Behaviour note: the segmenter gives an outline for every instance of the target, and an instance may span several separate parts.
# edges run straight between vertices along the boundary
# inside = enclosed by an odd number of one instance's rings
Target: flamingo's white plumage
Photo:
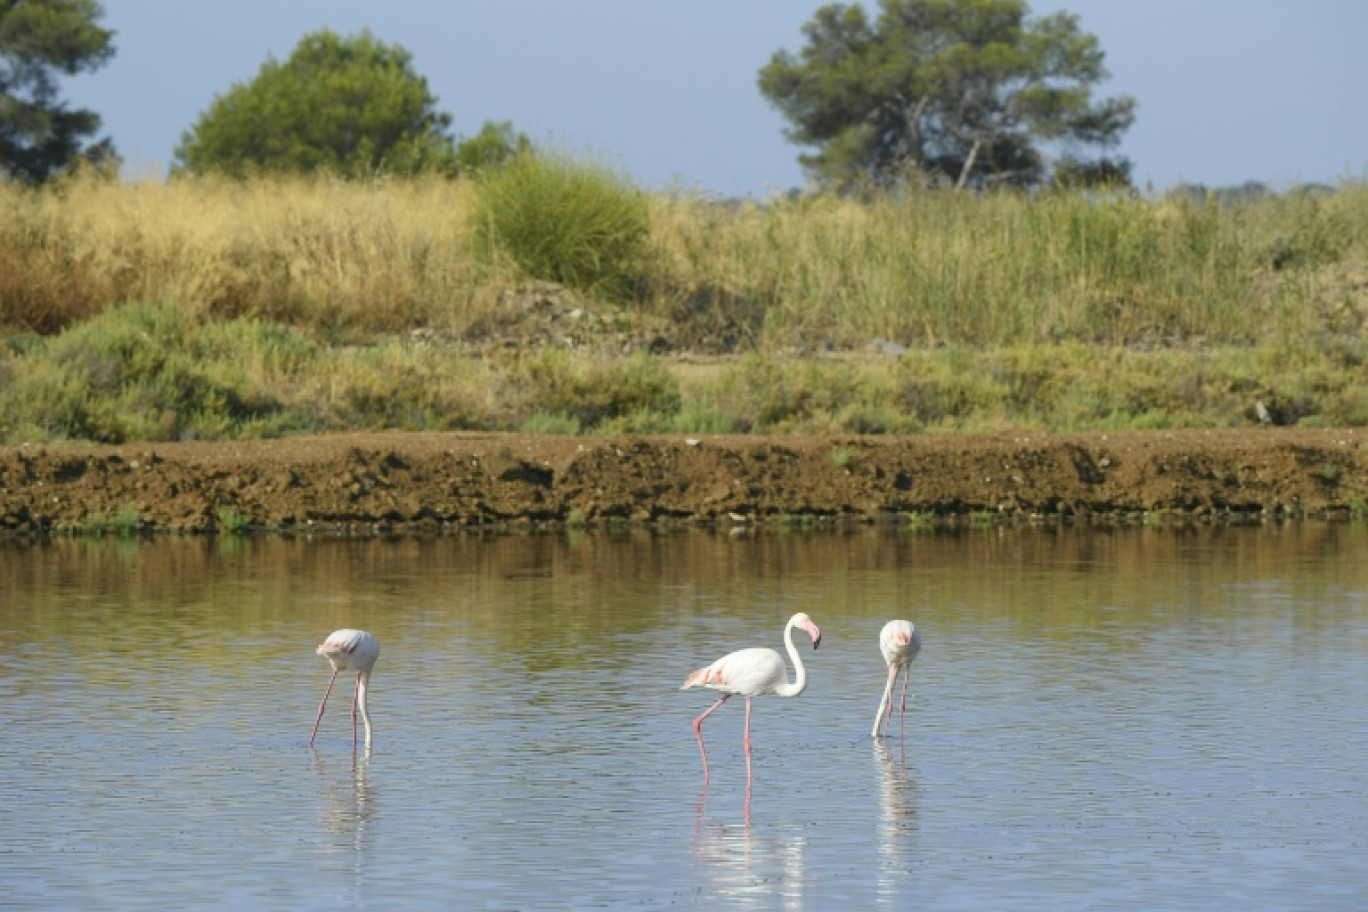
[[[755,696],[775,695],[787,697],[796,696],[804,691],[807,681],[806,670],[792,641],[792,632],[795,627],[805,630],[812,639],[814,649],[820,645],[821,633],[806,613],[792,615],[785,627],[783,636],[786,649],[794,665],[795,677],[791,684],[787,678],[787,670],[782,657],[777,651],[767,648],[747,648],[730,653],[690,675],[681,689],[703,686],[722,692],[722,696],[692,723],[703,760],[706,786],[709,770],[702,734],[702,722],[733,695],[746,696],[746,711],[744,744],[749,772],[751,751],[750,732],[751,700]]]
[[[879,639],[880,650],[888,669],[887,679],[872,732],[872,737],[879,738],[881,726],[885,731],[892,712],[891,698],[896,679],[900,671],[904,674],[900,708],[901,716],[905,722],[906,692],[911,665],[921,649],[921,635],[913,623],[905,620],[891,620],[882,628]]]
[[[328,697],[339,672],[345,670],[357,672],[357,682],[351,717],[353,729],[353,750],[355,751],[357,740],[357,713],[359,709],[365,730],[365,747],[369,752],[372,741],[372,728],[367,706],[367,691],[371,672],[380,653],[380,647],[376,638],[368,632],[349,628],[335,631],[317,648],[316,654],[325,656],[331,664],[333,672],[322,699],[309,744],[312,746],[322,718]]]

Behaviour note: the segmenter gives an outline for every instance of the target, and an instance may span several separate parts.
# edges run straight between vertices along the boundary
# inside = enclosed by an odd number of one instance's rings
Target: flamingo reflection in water
[[[899,898],[907,899],[908,875],[916,866],[915,856],[918,825],[918,786],[913,772],[908,768],[905,741],[901,739],[876,739],[871,742],[873,749],[873,758],[880,784],[879,793],[878,858],[876,880],[878,895],[891,901],[892,905],[906,905]]]

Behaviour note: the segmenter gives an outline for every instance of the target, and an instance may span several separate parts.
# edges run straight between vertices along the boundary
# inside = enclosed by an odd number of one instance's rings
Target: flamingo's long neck
[[[887,681],[879,705],[871,737],[879,738],[880,726],[884,719],[885,712],[890,710],[891,696],[898,672],[899,666],[894,662],[889,662]]]
[[[369,679],[369,672],[363,671],[358,674],[357,689],[357,705],[364,724],[365,732],[365,748],[368,752],[371,748],[372,730],[367,704],[367,695]]]
[[[807,682],[806,670],[799,653],[793,642],[792,633],[795,625],[791,621],[785,628],[784,637],[785,647],[793,663],[795,671],[795,677],[793,683],[785,683],[776,688],[775,693],[780,696],[787,697],[800,695],[805,689]]]

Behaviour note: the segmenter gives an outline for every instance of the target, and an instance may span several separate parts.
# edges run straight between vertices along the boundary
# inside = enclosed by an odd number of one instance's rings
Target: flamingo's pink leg
[[[694,720],[693,726],[699,745],[705,773],[704,783],[706,788],[709,776],[709,769],[701,730],[703,721],[725,702],[732,694],[723,694],[710,708]]]
[[[318,712],[317,718],[311,734],[309,745],[312,746],[323,715],[327,700],[338,673],[338,669],[334,669],[332,676],[323,696]]]

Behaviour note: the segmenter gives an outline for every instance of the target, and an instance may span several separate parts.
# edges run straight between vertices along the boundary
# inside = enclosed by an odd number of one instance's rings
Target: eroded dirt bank
[[[1250,428],[1239,430],[1117,433],[1057,436],[928,437],[655,437],[577,438],[468,433],[440,434],[378,433],[231,443],[138,444],[123,446],[28,446],[0,448],[0,533],[25,535],[113,526],[116,517],[138,516],[146,530],[211,533],[245,518],[253,529],[374,534],[522,523],[635,522],[769,522],[810,517],[825,521],[892,521],[911,515],[1112,519],[1153,511],[1215,517],[1264,513],[1311,517],[1347,515],[1368,503],[1368,430]]]

